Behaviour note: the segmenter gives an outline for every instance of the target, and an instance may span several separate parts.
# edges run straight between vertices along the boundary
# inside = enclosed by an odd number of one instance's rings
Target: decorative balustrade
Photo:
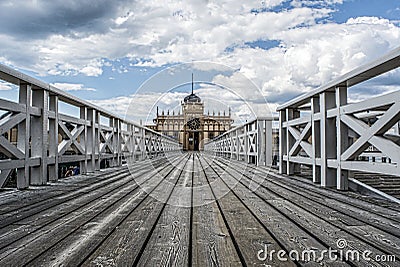
[[[4,186],[13,171],[16,171],[18,188],[26,188],[30,185],[42,185],[50,181],[55,181],[60,177],[59,166],[71,163],[78,164],[81,173],[85,174],[100,169],[101,162],[105,166],[120,166],[124,160],[141,160],[181,148],[179,144],[173,139],[124,119],[86,101],[82,100],[52,86],[22,73],[0,64],[0,79],[13,84],[19,86],[19,103],[0,98],[0,110],[3,114],[0,119],[0,187]],[[61,101],[79,109],[79,116],[75,117],[58,112]]]
[[[354,171],[400,176],[400,138],[398,129],[400,116],[400,91],[394,92],[355,103],[348,103],[348,89],[355,85],[397,68],[400,66],[400,47],[382,58],[359,68],[313,91],[287,102],[278,108],[280,115],[280,173],[291,175],[300,172],[300,166],[304,165],[312,167],[313,181],[324,187],[335,187],[341,190],[348,190],[348,177]],[[379,162],[372,160],[364,160],[369,151],[373,151],[383,159]]]
[[[232,129],[220,135],[206,143],[204,147],[205,152],[214,154],[218,156],[229,158],[259,165],[265,165],[269,166],[272,165],[274,155],[278,156],[278,144],[275,143],[273,136],[277,134],[276,130],[274,133],[272,126],[273,118],[259,118]]]

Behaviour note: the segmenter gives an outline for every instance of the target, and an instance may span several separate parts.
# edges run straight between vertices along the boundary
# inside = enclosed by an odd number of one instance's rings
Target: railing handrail
[[[336,86],[344,85],[348,87],[352,86],[375,77],[383,73],[387,72],[396,68],[400,66],[400,46],[385,55],[371,62],[361,66],[319,87],[311,91],[301,95],[277,107],[277,111],[283,110],[290,107],[297,107],[307,103],[307,100],[315,95],[319,94],[325,91],[334,90]]]

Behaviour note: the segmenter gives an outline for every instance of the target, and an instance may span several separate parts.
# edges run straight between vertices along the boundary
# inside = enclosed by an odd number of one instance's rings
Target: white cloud
[[[110,62],[124,58],[131,59],[130,65],[154,67],[177,62],[190,62],[194,60],[213,61],[220,64],[225,64],[240,71],[240,75],[236,74],[226,77],[221,75],[214,78],[214,82],[221,83],[237,90],[248,99],[256,100],[254,86],[248,87],[239,76],[244,75],[252,80],[272,106],[312,89],[377,57],[396,47],[400,42],[400,28],[392,21],[386,19],[373,17],[355,17],[341,24],[330,21],[331,15],[343,0],[291,1],[293,8],[271,11],[271,7],[277,6],[286,1],[280,0],[258,1],[170,1],[161,5],[157,0],[140,0],[119,6],[117,14],[110,20],[106,30],[95,32],[81,32],[77,29],[71,34],[54,33],[43,39],[29,40],[29,45],[5,34],[0,34],[0,61],[9,63],[22,68],[35,71],[42,75],[77,75],[102,76],[104,67],[110,67],[117,72],[126,72],[127,68],[111,66]],[[126,110],[130,97],[122,96],[97,102],[106,106],[122,115]],[[253,48],[245,44],[260,41],[276,40],[280,46],[267,49]],[[136,108],[140,114],[144,114],[158,95],[148,95],[148,102],[144,97]],[[64,90],[87,90],[81,83],[70,87],[64,85]],[[236,110],[244,113],[245,107]],[[327,21],[320,23],[320,19]]]
[[[282,12],[263,12],[256,14],[249,12],[253,10],[259,10],[280,4],[284,0],[234,2],[230,1],[209,2],[207,5],[202,2],[171,1],[161,7],[158,1],[141,0],[130,4],[125,4],[119,8],[119,15],[109,25],[108,31],[95,33],[76,32],[72,34],[53,34],[44,39],[31,40],[29,47],[17,40],[12,40],[8,35],[3,38],[7,39],[5,55],[16,65],[35,71],[43,75],[48,73],[54,75],[75,75],[79,73],[91,76],[97,76],[102,74],[102,58],[106,58],[111,60],[126,57],[138,60],[141,65],[159,66],[168,63],[205,59],[209,60],[223,55],[226,48],[234,44],[242,44],[247,41],[254,41],[260,39],[267,39],[275,32],[301,25],[315,25],[315,19],[326,16],[330,11],[326,9],[297,8]],[[21,50],[27,56],[21,57]],[[30,58],[27,63],[23,58]]]
[[[281,40],[281,46],[267,50],[248,48],[237,48],[229,55],[221,60],[228,65],[240,67],[240,71],[255,82],[262,90],[269,103],[282,102],[319,86],[361,65],[373,60],[396,47],[400,42],[400,28],[383,19],[375,19],[367,20],[363,19],[364,24],[347,23],[343,24],[318,24],[311,27],[290,29],[278,32],[274,34],[275,39]]]
[[[66,91],[96,91],[96,89],[92,88],[85,87],[83,84],[69,83],[52,83],[51,85],[59,89]]]
[[[122,16],[119,17],[115,19],[115,22],[118,26],[121,25],[127,21],[133,14],[132,12],[128,12],[126,15]]]

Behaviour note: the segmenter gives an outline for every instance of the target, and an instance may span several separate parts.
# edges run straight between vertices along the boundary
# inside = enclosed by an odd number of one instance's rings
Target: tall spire
[[[191,94],[193,94],[194,85],[193,78],[193,72],[192,75],[192,89]]]

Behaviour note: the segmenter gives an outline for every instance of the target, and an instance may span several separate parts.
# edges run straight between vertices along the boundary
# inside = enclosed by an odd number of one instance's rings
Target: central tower
[[[191,93],[185,97],[181,103],[182,112],[175,113],[173,110],[171,115],[169,109],[167,112],[161,111],[160,113],[157,106],[157,117],[153,119],[154,125],[147,125],[149,128],[176,139],[182,144],[183,150],[192,150],[196,151],[204,149],[204,141],[212,139],[227,131],[231,128],[233,121],[231,117],[231,112],[230,107],[227,115],[225,111],[216,113],[213,111],[210,115],[210,112],[204,113],[204,104],[200,98],[194,92],[193,73],[192,76],[192,82]]]
[[[204,138],[204,134],[202,130],[204,125],[204,104],[198,96],[194,94],[194,89],[193,74],[192,72],[192,87],[191,94],[185,97],[182,105],[182,109],[184,120],[184,129],[183,150],[191,150],[198,151],[200,147],[200,143]]]

